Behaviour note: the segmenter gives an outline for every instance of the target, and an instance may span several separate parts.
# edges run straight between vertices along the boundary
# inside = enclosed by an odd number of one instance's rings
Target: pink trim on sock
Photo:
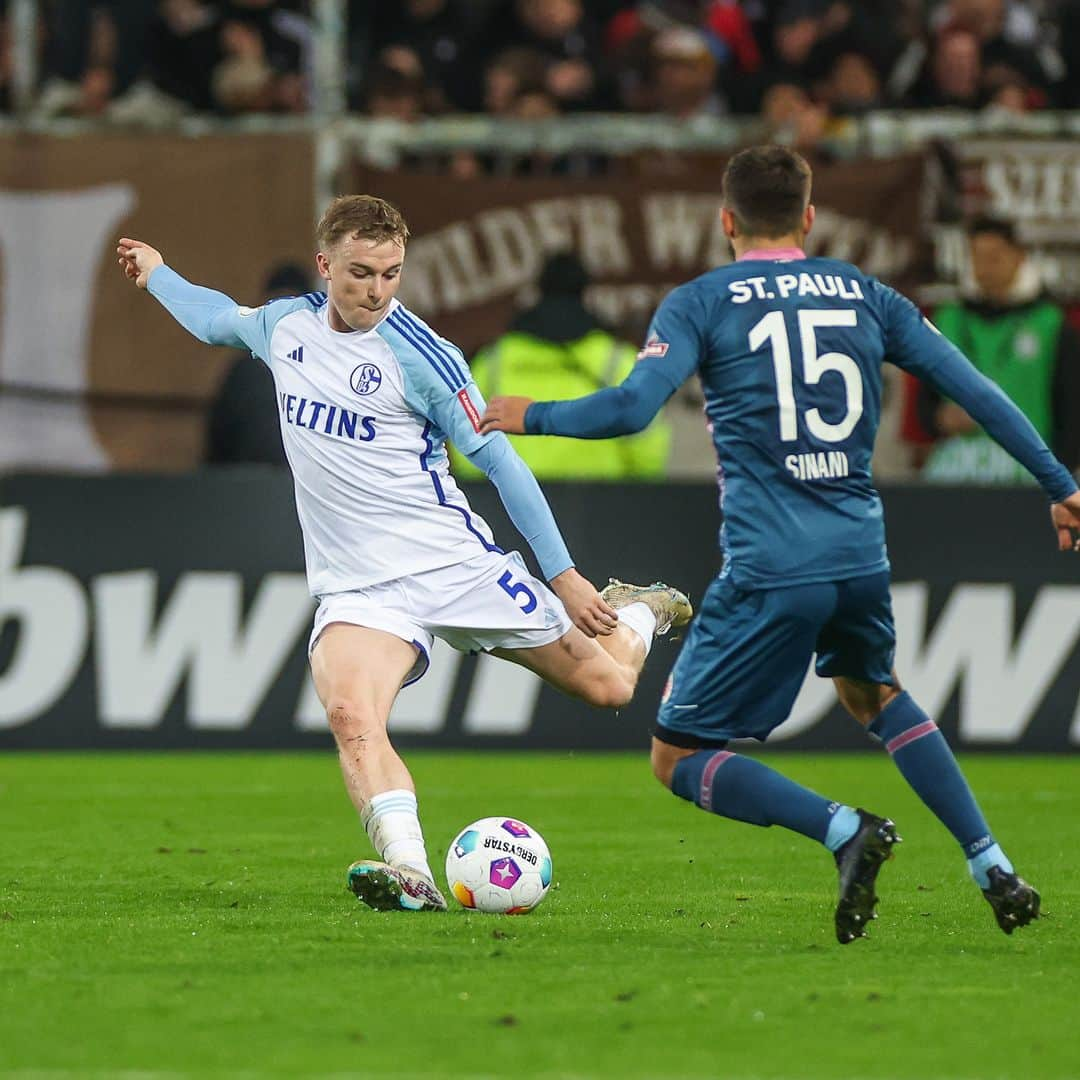
[[[936,723],[932,720],[927,720],[922,723],[901,733],[888,742],[885,747],[890,755],[912,742],[938,730]]]
[[[699,805],[704,809],[712,810],[711,790],[714,777],[717,771],[722,764],[735,755],[728,751],[718,751],[709,760],[703,770]]]
[[[788,261],[806,259],[805,252],[799,248],[792,247],[788,248],[754,249],[743,253],[737,261]]]

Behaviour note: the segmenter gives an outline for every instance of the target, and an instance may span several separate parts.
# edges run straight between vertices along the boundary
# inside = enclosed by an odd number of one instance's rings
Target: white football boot
[[[435,911],[447,909],[446,901],[433,881],[417,871],[402,867],[394,867],[386,863],[372,860],[363,860],[350,865],[347,878],[348,887],[359,900],[374,910]]]
[[[656,617],[656,637],[664,636],[672,628],[678,629],[689,623],[693,615],[693,608],[687,596],[680,591],[660,582],[645,586],[632,585],[611,577],[608,584],[598,595],[615,610],[637,602],[645,603]]]

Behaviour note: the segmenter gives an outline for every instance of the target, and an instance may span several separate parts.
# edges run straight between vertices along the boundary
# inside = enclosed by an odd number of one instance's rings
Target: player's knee
[[[654,737],[652,741],[650,757],[650,763],[654,777],[667,789],[673,790],[674,774],[679,761],[696,753],[694,749],[676,747]]]
[[[650,757],[650,763],[654,777],[666,788],[670,789],[672,777],[676,761],[664,745],[654,739]]]
[[[883,710],[904,691],[894,674],[892,685],[869,683],[845,679],[835,680],[839,696],[845,709],[860,725],[867,727],[878,717]]]
[[[635,685],[618,671],[605,674],[603,677],[590,680],[582,687],[581,696],[591,705],[602,708],[619,709],[628,705],[634,694]]]
[[[368,739],[377,738],[382,732],[375,708],[352,697],[336,696],[327,701],[326,710],[329,726],[336,739],[340,740],[351,740],[361,737]]]

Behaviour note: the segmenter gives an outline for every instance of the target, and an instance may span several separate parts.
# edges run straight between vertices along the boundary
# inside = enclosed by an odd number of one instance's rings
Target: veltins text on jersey
[[[363,442],[371,442],[375,437],[375,418],[370,416],[360,416],[355,412],[321,401],[279,392],[279,407],[283,418],[288,424],[334,437]]]

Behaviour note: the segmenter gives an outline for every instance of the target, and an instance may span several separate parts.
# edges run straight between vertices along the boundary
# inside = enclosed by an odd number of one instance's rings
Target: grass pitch
[[[906,841],[880,878],[881,914],[870,939],[839,947],[830,926],[836,874],[824,849],[792,834],[723,822],[669,796],[648,776],[645,756],[410,754],[436,866],[455,830],[475,818],[503,812],[533,823],[551,844],[557,885],[539,910],[526,917],[377,914],[362,908],[344,887],[346,865],[369,851],[329,754],[0,755],[0,1071],[21,1076],[328,1075],[411,1077],[855,1078],[1062,1078],[1080,1075],[1076,1001],[1080,1000],[1080,759],[969,757],[964,763],[1000,841],[1043,892],[1046,920],[1006,938],[968,878],[956,846],[905,787],[884,756],[774,755],[769,762],[825,794],[894,816]]]

